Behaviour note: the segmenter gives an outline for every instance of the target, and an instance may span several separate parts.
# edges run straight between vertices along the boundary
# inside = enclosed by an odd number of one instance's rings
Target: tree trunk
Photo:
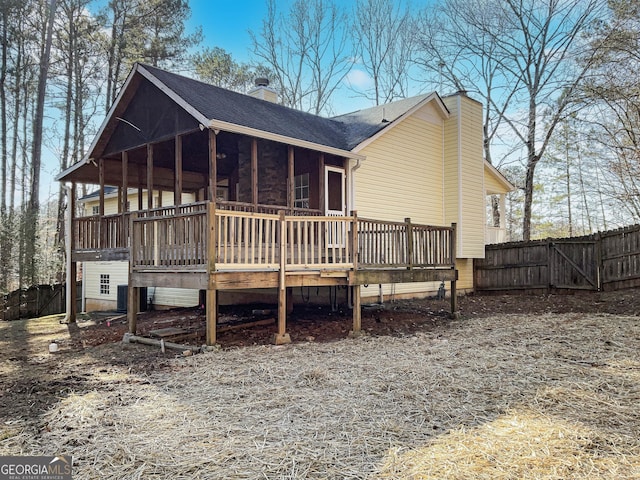
[[[44,108],[47,80],[56,6],[56,0],[51,0],[49,8],[49,17],[47,21],[45,43],[41,50],[40,69],[38,83],[37,95],[33,125],[32,154],[31,170],[32,174],[28,203],[25,218],[25,276],[29,284],[35,284],[37,276],[36,248],[37,242],[37,228],[39,213],[39,191],[43,130]]]
[[[532,205],[534,186],[534,176],[535,168],[539,159],[533,152],[529,152],[529,159],[527,163],[527,169],[525,179],[525,196],[523,210],[523,240],[528,242],[531,238],[531,227]]]
[[[1,272],[0,276],[0,294],[7,293],[8,278],[7,278],[10,254],[7,247],[11,234],[8,230],[9,226],[7,221],[8,217],[7,206],[7,173],[8,169],[7,160],[7,122],[6,91],[8,37],[7,33],[8,25],[8,13],[7,15],[6,5],[2,12],[2,45],[0,73],[0,146],[1,163],[0,168],[1,172],[0,199],[0,267]]]
[[[66,88],[64,117],[64,133],[63,146],[60,161],[60,168],[62,172],[67,168],[70,150],[71,136],[71,121],[73,97],[74,75],[74,68],[76,45],[75,18],[75,8],[70,7],[68,13],[68,34],[67,45]],[[64,259],[65,253],[65,190],[64,185],[60,183],[59,188],[56,221],[56,248],[60,256]]]

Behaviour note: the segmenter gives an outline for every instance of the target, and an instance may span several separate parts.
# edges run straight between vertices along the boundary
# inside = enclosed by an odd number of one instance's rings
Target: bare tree
[[[107,110],[115,99],[122,83],[132,64],[137,61],[149,63],[155,66],[161,66],[169,64],[177,59],[186,57],[187,49],[201,41],[201,33],[199,29],[191,34],[186,33],[185,24],[191,13],[189,5],[185,0],[109,0],[101,15],[101,20],[110,31],[109,39],[105,47],[107,59],[107,69],[106,106]]]
[[[31,180],[29,192],[29,198],[25,214],[25,274],[27,281],[31,284],[35,283],[37,272],[36,264],[37,240],[37,227],[39,212],[40,176],[42,149],[44,114],[45,98],[49,67],[49,61],[52,43],[56,4],[56,0],[50,0],[48,11],[48,19],[46,23],[46,31],[40,51],[40,68],[34,114],[32,140]]]
[[[601,155],[604,181],[608,182],[607,195],[615,201],[615,211],[626,211],[631,221],[638,222],[640,218],[640,115],[640,87],[637,80],[640,73],[640,5],[634,0],[610,0],[608,4],[611,14],[598,23],[595,29],[591,50],[594,57],[594,67],[583,88],[581,120],[589,126],[591,133],[589,140],[592,148],[597,148]]]
[[[377,105],[408,96],[409,73],[412,63],[416,37],[413,30],[413,21],[408,7],[403,9],[398,3],[392,0],[358,0],[354,14],[353,30],[354,43],[358,60],[374,82],[372,91],[365,93],[365,97],[371,100]]]
[[[268,0],[268,14],[263,21],[261,34],[251,33],[254,54],[258,60],[273,71],[276,82],[282,87],[281,96],[284,104],[299,109],[319,114],[328,110],[331,96],[339,86],[353,64],[346,54],[347,38],[346,19],[344,12],[331,0],[296,0],[292,5],[286,17],[277,11],[275,0]]]
[[[480,93],[491,112],[492,130],[486,132],[486,137],[495,140],[490,132],[497,132],[500,124],[506,125],[524,150],[526,171],[524,184],[523,239],[530,239],[535,170],[545,151],[559,121],[564,117],[578,87],[591,67],[592,59],[583,57],[585,42],[581,36],[602,11],[604,7],[599,0],[445,0],[437,14],[444,31],[431,42],[436,46],[441,40],[446,47],[438,67],[448,74],[448,80],[455,79],[458,88],[471,89]],[[456,30],[465,44],[457,41],[452,43],[445,38]],[[547,120],[543,125],[540,117],[545,112]]]

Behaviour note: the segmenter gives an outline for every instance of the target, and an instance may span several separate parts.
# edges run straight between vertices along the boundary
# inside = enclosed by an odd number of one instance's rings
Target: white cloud
[[[358,69],[353,69],[345,76],[345,81],[350,87],[358,89],[366,89],[371,87],[373,83],[373,80],[368,73]]]

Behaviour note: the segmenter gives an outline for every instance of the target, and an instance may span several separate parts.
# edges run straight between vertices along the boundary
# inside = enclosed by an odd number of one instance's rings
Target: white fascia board
[[[218,120],[211,120],[208,127],[213,130],[220,130],[261,138],[300,147],[335,155],[362,160],[365,156],[354,152],[311,142],[265,131]]]

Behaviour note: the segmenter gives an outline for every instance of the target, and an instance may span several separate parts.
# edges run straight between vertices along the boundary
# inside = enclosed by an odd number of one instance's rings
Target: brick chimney
[[[278,103],[278,95],[276,91],[269,86],[269,79],[261,77],[255,79],[255,87],[248,92],[247,94],[253,97],[272,102],[273,103]]]

